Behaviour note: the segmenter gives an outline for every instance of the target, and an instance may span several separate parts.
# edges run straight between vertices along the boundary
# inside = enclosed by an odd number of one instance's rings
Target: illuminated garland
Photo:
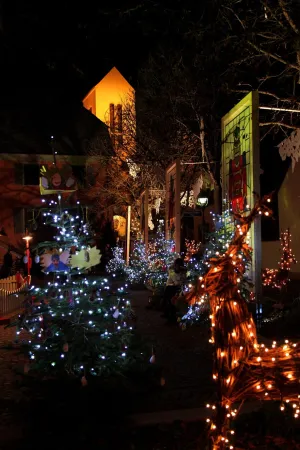
[[[300,356],[297,345],[286,341],[283,346],[277,346],[275,341],[270,349],[257,343],[256,327],[252,317],[248,310],[246,302],[241,295],[240,286],[241,279],[245,272],[246,263],[251,257],[251,249],[245,241],[251,225],[258,214],[270,215],[270,211],[265,204],[271,200],[266,197],[257,203],[246,218],[236,214],[236,219],[239,223],[236,228],[233,239],[227,250],[218,257],[210,260],[211,266],[207,274],[199,279],[195,291],[186,295],[191,304],[200,302],[208,295],[211,314],[211,329],[212,335],[210,341],[214,346],[214,361],[213,378],[216,382],[217,401],[213,404],[206,405],[213,413],[207,417],[207,421],[213,450],[234,449],[232,439],[234,434],[233,421],[238,413],[238,409],[245,400],[252,397],[262,400],[279,400],[283,411],[287,402],[291,402],[295,418],[300,414],[299,376]]]
[[[262,281],[264,286],[280,289],[287,285],[290,280],[289,275],[291,268],[291,263],[296,264],[297,262],[295,257],[291,249],[291,236],[290,231],[288,228],[285,232],[281,232],[281,236],[280,238],[282,251],[282,255],[281,260],[278,264],[279,264],[279,269],[264,269],[262,275]]]

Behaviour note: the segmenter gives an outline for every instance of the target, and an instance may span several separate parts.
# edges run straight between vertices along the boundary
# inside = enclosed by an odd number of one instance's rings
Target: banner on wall
[[[259,150],[259,103],[258,92],[254,91],[245,96],[238,104],[223,117],[221,122],[222,134],[222,165],[221,169],[223,202],[223,211],[232,208],[232,213],[227,224],[228,229],[234,229],[234,213],[242,214],[252,209],[256,199],[255,194],[260,194],[260,181],[259,177],[260,173]],[[256,220],[253,225],[248,235],[249,245],[253,248],[252,259],[252,266],[250,275],[255,286],[255,292],[258,296],[261,291],[261,227],[260,220]]]
[[[176,160],[166,171],[166,212],[165,225],[166,239],[171,239],[175,241],[175,251],[180,253],[180,240],[181,218],[181,202],[180,204],[181,187],[180,185],[181,177],[180,160]]]
[[[66,164],[59,166],[51,164],[47,165],[42,165],[40,169],[40,193],[43,195],[47,195],[66,192],[73,192],[77,190],[77,185],[75,177],[73,175],[72,168],[70,165]]]

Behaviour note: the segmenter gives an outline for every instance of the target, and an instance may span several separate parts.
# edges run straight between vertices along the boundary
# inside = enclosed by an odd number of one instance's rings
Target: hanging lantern
[[[28,258],[26,254],[23,258],[24,265],[25,264],[29,263],[28,262]]]

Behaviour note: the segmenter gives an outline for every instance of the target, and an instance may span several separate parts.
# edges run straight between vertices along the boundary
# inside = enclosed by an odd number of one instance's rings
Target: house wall
[[[24,167],[29,164],[33,164],[37,166],[41,163],[49,160],[50,155],[24,155],[18,154],[14,155],[2,153],[0,163],[0,230],[3,228],[7,236],[0,236],[0,242],[3,246],[0,245],[0,265],[8,244],[18,249],[22,252],[24,248],[24,242],[22,239],[25,231],[26,221],[26,209],[38,209],[42,206],[38,175],[34,181],[36,184],[24,185]],[[91,188],[77,190],[74,195],[74,204],[78,198],[83,205],[87,206],[91,204]],[[59,155],[57,159],[61,162],[68,163],[73,166],[85,166],[86,157],[81,156],[73,157],[63,156]],[[95,182],[98,184],[104,180],[105,174],[105,168],[95,174]]]
[[[262,244],[262,269],[268,268],[271,269],[277,269],[278,267],[278,262],[280,261],[281,255],[281,249],[280,242],[279,240],[277,241],[263,241]]]
[[[93,112],[97,118],[107,124],[109,120],[109,107],[112,102],[115,105],[124,103],[128,98],[132,98],[134,91],[132,87],[115,67],[93,88],[83,101],[83,105],[88,109],[93,108]]]
[[[203,217],[201,216],[195,216],[194,219],[194,239],[197,243],[202,241],[201,229],[203,222]],[[204,217],[205,223],[208,228],[211,231],[213,229],[213,225],[212,214],[214,211],[214,205],[212,205],[205,208],[204,213]]]
[[[96,115],[96,101],[95,92],[95,88],[93,88],[85,98],[83,101],[83,104],[86,109],[90,111],[95,115]]]
[[[291,243],[293,252],[297,260],[297,264],[291,266],[291,271],[295,273],[300,273],[300,165],[299,163],[295,165],[294,172],[291,167],[290,167],[282,184],[278,194],[279,220],[280,229],[283,230],[290,228],[292,242]]]
[[[19,164],[17,167],[15,162],[3,160],[0,163],[0,228],[4,228],[7,236],[0,236],[0,241],[5,244],[9,244],[19,248],[22,242],[22,233],[25,231],[23,226],[24,222],[23,210],[24,206],[35,207],[41,204],[39,193],[38,186],[24,186],[18,183],[20,175],[19,170]],[[0,258],[2,259],[4,250],[0,248]]]

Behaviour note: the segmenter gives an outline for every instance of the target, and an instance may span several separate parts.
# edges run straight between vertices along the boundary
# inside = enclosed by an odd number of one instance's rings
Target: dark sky
[[[102,8],[101,2],[38,2],[30,1],[7,1],[2,9],[2,49],[3,57],[1,65],[6,69],[4,74],[9,84],[29,89],[36,87],[41,88],[50,86],[67,91],[80,98],[113,66],[117,64],[128,77],[135,75],[136,71],[142,60],[146,57],[150,47],[150,38],[143,34],[140,28],[118,14],[116,8],[118,2],[111,2],[110,6],[113,13]]]
[[[158,5],[154,1],[146,0],[141,4],[146,5],[139,16],[140,20],[135,20],[135,15],[129,12],[140,6],[136,1],[122,3],[116,1],[108,2],[106,7],[99,2],[90,1],[80,2],[61,1],[45,2],[17,0],[12,0],[3,4],[2,13],[0,43],[2,50],[2,76],[5,81],[0,84],[1,106],[5,104],[23,106],[30,103],[43,114],[47,114],[47,96],[51,102],[56,97],[61,108],[67,110],[67,105],[75,100],[81,100],[88,91],[94,85],[115,65],[120,69],[127,79],[134,84],[138,69],[147,59],[149,52],[161,42],[178,38],[180,31],[172,26],[172,19],[178,25],[183,3],[177,0],[170,2],[164,0]],[[279,135],[269,135],[261,141],[261,165],[264,173],[261,177],[261,188],[262,194],[278,189],[289,164],[281,161],[276,147],[283,137]],[[186,0],[185,7],[195,8],[195,14],[201,13],[198,3]],[[120,7],[126,10],[125,14],[119,13]]]

